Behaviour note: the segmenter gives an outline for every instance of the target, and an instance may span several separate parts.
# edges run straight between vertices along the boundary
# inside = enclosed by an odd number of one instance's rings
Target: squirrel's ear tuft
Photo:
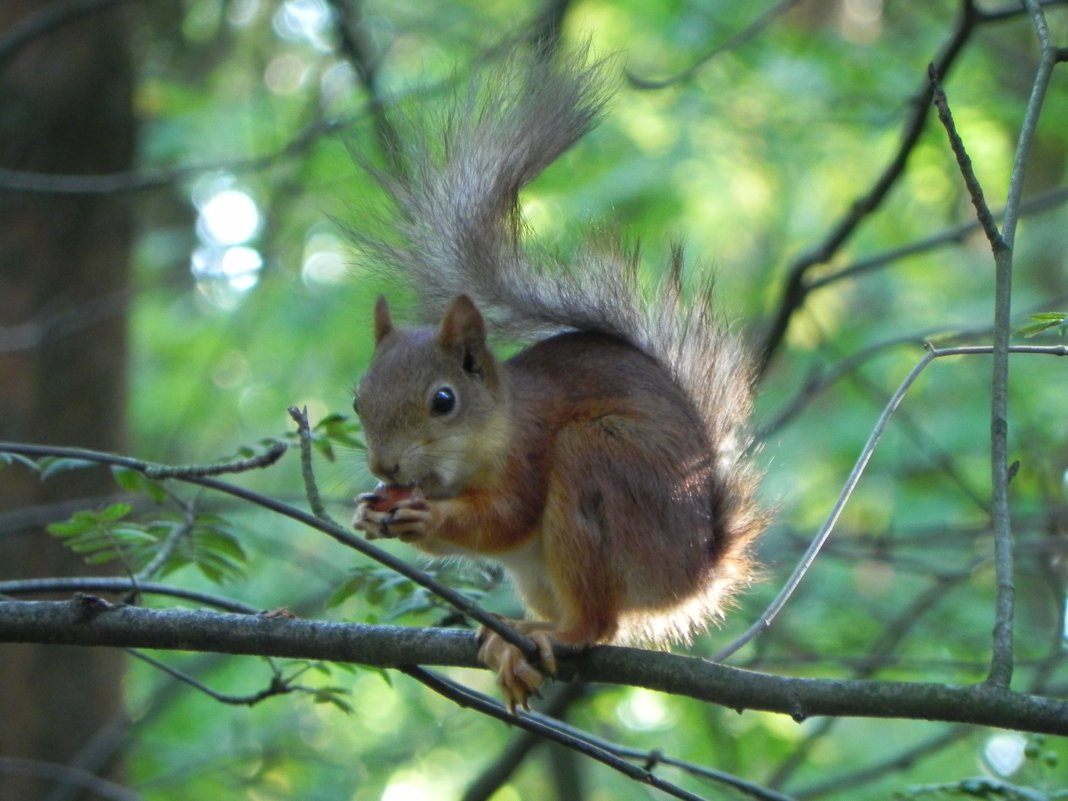
[[[473,301],[466,295],[461,294],[451,301],[445,312],[438,335],[439,344],[444,348],[449,350],[457,348],[472,349],[485,348],[485,326],[483,318]]]
[[[388,303],[384,295],[379,295],[376,301],[374,311],[374,336],[376,346],[387,335],[393,330],[393,326],[390,314]]]

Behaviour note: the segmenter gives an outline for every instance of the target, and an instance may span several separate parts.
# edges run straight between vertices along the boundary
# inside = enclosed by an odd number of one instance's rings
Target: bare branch
[[[51,4],[26,17],[13,27],[0,41],[0,70],[4,69],[6,65],[23,47],[80,18],[121,4],[131,0],[63,0]]]
[[[860,480],[891,418],[914,382],[933,360],[941,357],[993,353],[993,348],[986,346],[974,346],[937,349],[931,348],[905,378],[887,404],[875,425],[834,506],[789,579],[759,619],[738,638],[712,657],[716,661],[723,661],[770,627],[772,623],[799,585],[816,559]],[[1064,356],[1068,355],[1068,346],[1019,346],[1010,349],[1014,352]]]
[[[232,599],[195,590],[149,581],[135,581],[129,578],[93,577],[77,577],[73,578],[43,578],[0,581],[0,596],[19,596],[52,593],[107,593],[128,594],[132,592],[169,597],[192,601],[207,606],[238,614],[254,614],[261,610]]]
[[[386,104],[381,92],[378,80],[377,64],[370,52],[370,48],[360,26],[361,4],[331,0],[327,0],[336,21],[339,49],[353,69],[366,91],[368,99],[368,112],[373,120],[378,144],[395,170],[401,166],[397,160],[400,144],[396,129],[386,112]]]
[[[70,766],[27,759],[0,757],[0,775],[13,775],[30,776],[81,788],[110,801],[141,801],[142,796],[122,786],[99,777],[85,770]]]
[[[232,460],[206,465],[180,465],[176,466],[146,465],[142,468],[135,468],[151,479],[158,480],[171,478],[186,479],[244,472],[271,466],[285,454],[287,447],[284,442],[274,441],[261,453],[244,459]]]
[[[523,763],[531,751],[542,742],[542,738],[536,733],[524,731],[519,733],[488,766],[486,766],[468,787],[463,796],[461,801],[489,801]],[[538,714],[551,720],[552,725],[563,725],[561,718],[566,714],[570,706],[579,698],[589,693],[586,687],[575,684],[552,688],[544,704],[539,704]]]
[[[556,692],[545,707],[523,716],[537,718],[557,730],[569,733],[585,742],[593,744],[604,751],[624,759],[641,764],[650,772],[660,765],[670,766],[690,774],[725,785],[759,801],[794,801],[790,797],[728,773],[672,757],[658,750],[650,751],[622,746],[576,728],[558,719],[583,688],[568,684],[561,692]],[[463,801],[487,801],[519,765],[542,736],[537,732],[526,732],[509,745],[505,752],[471,786],[463,797]]]
[[[886,166],[867,192],[853,201],[848,211],[827,235],[821,243],[794,262],[788,269],[788,275],[779,306],[760,350],[761,370],[765,368],[784,337],[794,312],[800,308],[810,290],[807,275],[812,268],[828,262],[849,239],[864,220],[880,206],[904,172],[911,154],[919,141],[928,117],[932,94],[930,82],[925,80],[913,102],[913,112],[904,124],[897,149]],[[934,62],[935,75],[944,77],[957,60],[982,18],[971,0],[965,0],[957,25]]]
[[[825,779],[796,793],[799,801],[805,801],[860,786],[869,786],[871,782],[886,774],[898,771],[916,764],[922,759],[935,756],[942,750],[954,744],[971,734],[972,730],[965,726],[955,726],[906,750],[863,768],[851,768],[850,772]]]
[[[251,503],[306,525],[327,535],[339,543],[359,552],[427,589],[450,604],[461,613],[470,617],[518,648],[533,659],[537,659],[537,646],[528,638],[519,634],[502,622],[500,618],[485,611],[464,594],[442,584],[421,570],[340,526],[321,519],[303,510],[245,488],[184,470],[149,463],[134,458],[84,449],[0,442],[0,453],[9,453],[35,458],[46,456],[66,457],[126,468],[148,474],[148,470],[156,470],[160,474],[172,475],[174,479],[214,490]]]
[[[1025,172],[1036,127],[1057,55],[1051,44],[1043,13],[1037,0],[1025,0],[1025,5],[1032,18],[1041,50],[1041,55],[1017,145],[1002,229],[1005,248],[994,248],[995,271],[994,350],[991,411],[991,449],[992,495],[997,593],[992,659],[988,680],[992,685],[1009,687],[1013,671],[1013,640],[1015,593],[1011,521],[1008,496],[1009,474],[1008,439],[1008,381],[1011,328],[1011,299],[1014,243]]]
[[[932,64],[929,68],[929,79],[932,85],[933,99],[940,120],[945,128],[953,151],[970,197],[976,212],[977,219],[992,248],[996,252],[1007,247],[986,202],[982,188],[972,168],[972,162],[958,133],[949,107],[948,100]]]
[[[760,15],[751,23],[716,45],[679,74],[664,79],[656,80],[641,77],[627,69],[627,78],[634,87],[641,89],[662,89],[691,79],[699,69],[721,54],[738,48],[755,38],[776,19],[789,11],[802,0],[779,0],[779,2]]]
[[[478,667],[476,636],[468,631],[349,624],[291,618],[116,606],[84,596],[70,601],[0,601],[0,641],[198,651],[334,661],[395,668],[416,665]],[[562,678],[635,686],[685,696],[737,710],[756,709],[789,715],[798,721],[824,715],[935,720],[966,723],[1068,736],[1068,700],[1026,694],[986,684],[964,686],[915,682],[811,679],[784,677],[726,667],[698,658],[624,647],[598,646],[576,656],[572,649],[558,649]]]
[[[966,237],[982,228],[978,221],[968,221],[927,237],[861,260],[821,275],[809,281],[807,285],[809,293],[845,279],[877,270],[901,259],[950,245],[960,244]],[[1021,216],[1041,213],[1058,207],[1068,200],[1068,187],[1059,187],[1033,196],[1021,201],[1019,209]],[[993,214],[995,220],[1003,218],[1004,209]]]
[[[618,757],[602,747],[591,738],[580,735],[556,725],[558,721],[548,720],[536,715],[514,715],[498,702],[448,679],[419,667],[408,666],[401,670],[429,688],[460,705],[474,709],[486,715],[530,731],[547,740],[564,746],[622,773],[632,780],[651,786],[672,797],[692,801],[705,801],[702,798],[658,777],[649,770],[638,767]]]
[[[290,416],[296,423],[300,445],[302,476],[305,487],[305,493],[313,513],[319,519],[336,526],[337,524],[329,514],[323,504],[313,470],[312,459],[311,431],[306,408],[302,409],[292,405],[288,410]]]
[[[350,125],[352,120],[332,121],[316,118],[295,135],[291,141],[274,151],[265,155],[202,164],[93,175],[78,175],[29,172],[0,167],[0,188],[27,193],[66,195],[104,195],[143,191],[166,187],[205,173],[224,171],[237,174],[262,172],[275,165],[300,155],[322,139]]]
[[[234,695],[217,691],[185,672],[175,668],[134,649],[126,649],[127,653],[220,703],[235,706],[253,706],[269,698],[301,691],[310,692],[311,688],[295,685],[283,678],[280,674],[276,673],[266,688],[248,695]]]
[[[151,579],[164,568],[178,546],[181,542],[189,537],[196,524],[196,505],[192,502],[187,503],[179,501],[183,511],[183,519],[181,524],[174,526],[157,549],[152,559],[136,574],[130,576],[131,585],[131,592],[135,595],[139,595],[141,591],[140,586]]]

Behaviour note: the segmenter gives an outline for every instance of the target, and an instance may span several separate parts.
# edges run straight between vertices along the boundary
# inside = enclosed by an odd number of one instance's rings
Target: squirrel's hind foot
[[[539,689],[547,675],[555,675],[557,666],[553,648],[553,642],[548,631],[555,628],[552,624],[543,622],[504,620],[507,624],[517,632],[531,639],[537,647],[539,667],[533,666],[520,649],[486,628],[481,629],[478,637],[480,645],[478,659],[497,674],[497,682],[512,712],[516,711],[517,707],[530,710],[530,697],[540,695]]]

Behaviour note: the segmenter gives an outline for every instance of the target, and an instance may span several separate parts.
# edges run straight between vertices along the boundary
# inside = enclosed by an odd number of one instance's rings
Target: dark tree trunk
[[[130,203],[122,197],[33,193],[11,190],[0,174],[0,439],[73,444],[109,450],[122,449],[126,387],[126,325],[131,229]],[[0,168],[49,174],[92,174],[130,169],[133,160],[135,122],[132,103],[132,70],[120,8],[108,8],[43,31],[0,63]],[[121,714],[121,661],[118,653],[102,650],[0,645],[0,755],[66,765],[87,759],[86,747],[107,724]],[[65,500],[101,497],[114,489],[109,475],[101,471],[76,471],[45,483],[18,467],[0,472],[0,579],[85,574],[85,565],[45,533],[44,523],[70,513],[59,508]],[[0,774],[0,801],[64,796],[51,783]],[[0,5],[0,41],[43,9],[58,5],[44,0],[5,0]],[[116,771],[116,760],[109,757],[108,771]]]

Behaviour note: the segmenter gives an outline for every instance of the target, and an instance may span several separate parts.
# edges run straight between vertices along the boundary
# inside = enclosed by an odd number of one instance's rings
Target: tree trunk
[[[73,444],[108,450],[122,449],[126,384],[126,320],[132,215],[128,200],[116,196],[30,193],[8,189],[0,174],[0,439]],[[128,169],[133,163],[135,122],[132,105],[132,71],[120,9],[110,8],[44,28],[0,64],[0,168],[57,175],[103,173]],[[109,754],[109,766],[94,765],[86,750],[96,734],[121,714],[119,653],[103,650],[8,645],[0,647],[0,755],[63,765],[78,764],[115,775],[117,761]],[[21,467],[0,471],[0,579],[85,574],[85,565],[44,532],[46,522],[70,515],[63,502],[100,497],[114,490],[106,471],[80,469],[44,483]],[[73,796],[39,779],[0,775],[0,800]],[[0,30],[10,36],[42,9],[58,5],[44,0],[5,0],[0,5]]]

